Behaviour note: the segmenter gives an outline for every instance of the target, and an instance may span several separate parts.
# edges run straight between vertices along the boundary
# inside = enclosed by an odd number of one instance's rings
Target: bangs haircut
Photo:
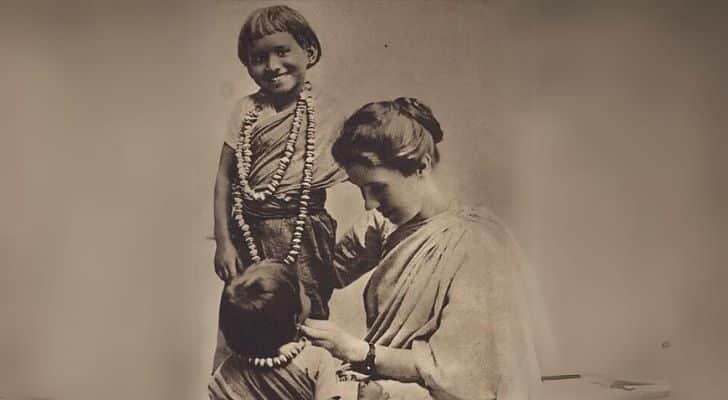
[[[299,46],[304,49],[316,49],[316,57],[308,66],[309,68],[317,64],[321,57],[321,46],[317,36],[305,18],[296,10],[288,6],[281,5],[257,9],[249,15],[240,32],[238,42],[238,56],[241,62],[247,66],[249,59],[249,51],[254,41],[268,35],[284,32],[291,34]]]
[[[443,138],[440,126],[429,108],[415,99],[407,98],[399,98],[392,101],[385,101],[366,104],[349,117],[345,122],[340,136],[333,145],[332,154],[337,163],[346,168],[356,164],[372,167],[382,166],[400,171],[404,176],[409,176],[425,165],[422,161],[425,154],[430,155],[433,167],[439,160],[439,153],[435,143]]]
[[[220,328],[230,348],[241,355],[267,357],[276,356],[280,346],[293,340],[297,334],[296,317],[302,312],[298,276],[282,263],[265,260],[250,267],[242,274],[237,276],[225,285],[220,305]]]

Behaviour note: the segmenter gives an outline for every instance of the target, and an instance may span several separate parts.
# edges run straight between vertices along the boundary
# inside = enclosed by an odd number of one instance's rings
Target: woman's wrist
[[[352,369],[356,371],[367,375],[372,377],[376,375],[375,365],[376,355],[376,349],[374,343],[367,343],[367,353],[365,356],[364,360],[351,363]]]
[[[362,362],[366,360],[367,355],[369,351],[369,343],[363,340],[357,340],[352,348],[352,351],[349,358],[348,362],[356,363],[357,362]]]

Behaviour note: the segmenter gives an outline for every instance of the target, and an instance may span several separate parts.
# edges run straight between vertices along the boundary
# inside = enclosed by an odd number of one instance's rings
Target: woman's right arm
[[[224,144],[221,151],[217,176],[215,181],[214,200],[214,230],[216,245],[217,246],[214,261],[215,271],[221,280],[228,280],[241,270],[242,265],[232,240],[229,228],[231,207],[231,179],[235,159],[234,150],[226,144]]]
[[[334,263],[333,267],[336,278],[335,287],[342,288],[350,284],[373,268],[379,263],[382,253],[382,247],[387,228],[382,216],[375,212],[371,211],[366,213],[354,223],[350,229],[338,240],[334,253]]]

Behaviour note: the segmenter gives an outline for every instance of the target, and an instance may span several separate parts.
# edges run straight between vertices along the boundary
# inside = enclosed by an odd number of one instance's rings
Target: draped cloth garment
[[[252,130],[250,146],[252,160],[248,180],[250,187],[257,191],[262,190],[270,183],[284,153],[295,112],[295,104],[278,112],[265,102],[263,94],[255,93],[240,100],[236,105],[229,121],[224,141],[229,146],[235,150],[239,139],[242,121],[247,113],[258,103],[262,108]],[[311,190],[315,191],[327,188],[344,179],[345,175],[332,157],[331,148],[338,135],[343,122],[343,114],[337,111],[338,106],[335,100],[315,92],[312,94],[315,110],[315,160]],[[300,189],[305,155],[306,133],[309,117],[304,113],[294,152],[289,166],[282,178],[277,193],[284,195],[295,195]],[[262,205],[249,199],[244,199],[246,205],[260,213],[267,213],[272,216],[277,216],[272,211],[293,207],[296,213],[297,202],[267,201]]]
[[[329,314],[328,304],[333,288],[332,254],[335,241],[336,222],[324,209],[327,188],[345,179],[345,173],[336,163],[331,153],[331,149],[340,129],[343,119],[334,100],[313,91],[315,114],[315,157],[309,210],[301,242],[302,248],[295,267],[306,291],[312,302],[311,317],[326,319]],[[291,162],[282,178],[276,195],[262,202],[247,198],[243,199],[243,213],[255,239],[257,248],[264,258],[274,258],[282,260],[288,253],[298,211],[298,194],[300,193],[304,164],[308,115],[304,113],[300,130]],[[295,104],[278,112],[266,102],[264,96],[260,92],[243,98],[235,107],[229,122],[225,143],[235,149],[240,135],[241,124],[245,116],[256,104],[262,107],[251,133],[250,149],[252,153],[248,183],[255,190],[263,190],[271,181],[283,156],[296,109]],[[245,244],[235,221],[231,218],[230,230],[244,264],[249,265],[251,261]],[[236,172],[233,181],[238,181]]]
[[[313,346],[306,346],[301,353],[289,363],[281,367],[271,368],[261,368],[251,367],[246,361],[234,354],[225,359],[214,372],[208,385],[208,393],[210,400],[328,400],[332,399],[351,400],[356,399],[357,387],[355,382],[341,382],[337,380],[336,369],[339,364],[327,351]]]
[[[343,122],[343,114],[339,112],[337,101],[313,91],[316,127],[315,134],[315,157],[309,211],[301,240],[301,251],[294,266],[311,302],[311,318],[327,319],[329,315],[328,303],[333,290],[335,278],[332,267],[335,242],[336,222],[324,209],[327,188],[345,179],[345,173],[336,163],[330,151]],[[263,258],[282,260],[288,253],[298,211],[298,201],[303,173],[308,116],[304,115],[291,162],[282,178],[276,195],[262,202],[247,198],[243,198],[243,212],[246,222],[250,227],[257,249]],[[295,105],[279,111],[267,104],[261,92],[241,98],[234,108],[229,120],[224,140],[225,145],[235,149],[241,133],[241,125],[246,114],[258,103],[262,108],[251,132],[251,166],[248,180],[252,189],[262,190],[269,184],[284,154],[295,111]],[[244,265],[249,266],[252,262],[246,245],[235,220],[231,217],[229,229],[234,243]],[[215,366],[232,353],[225,343],[223,335],[219,333],[214,359]],[[231,181],[237,183],[238,175],[236,168]]]
[[[369,270],[374,269],[364,293],[367,328],[366,340],[384,346],[412,350],[419,377],[417,384],[388,381],[382,384],[393,398],[416,399],[469,399],[530,400],[539,398],[541,382],[529,324],[519,251],[506,228],[485,209],[454,206],[448,210],[424,221],[403,224],[396,229],[376,212],[370,212],[343,237],[337,246],[335,257],[339,287],[348,284]]]

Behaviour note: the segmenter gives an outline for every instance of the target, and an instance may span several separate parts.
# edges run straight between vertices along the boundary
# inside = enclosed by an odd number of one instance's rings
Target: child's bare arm
[[[228,280],[236,274],[242,267],[242,265],[234,245],[233,245],[229,228],[231,204],[231,179],[235,158],[234,149],[224,144],[221,151],[218,171],[215,184],[214,197],[214,232],[217,247],[215,257],[215,271],[220,278],[224,280]]]

